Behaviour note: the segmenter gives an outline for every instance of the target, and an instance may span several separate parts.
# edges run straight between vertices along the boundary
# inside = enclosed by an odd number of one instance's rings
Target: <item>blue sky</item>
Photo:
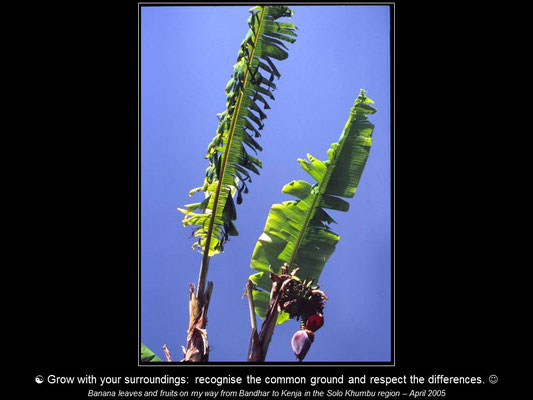
[[[308,153],[325,161],[330,144],[337,141],[347,120],[350,108],[362,87],[379,111],[369,117],[375,125],[372,149],[358,189],[347,213],[331,212],[337,223],[331,227],[341,238],[321,277],[320,285],[329,297],[324,314],[326,323],[318,332],[305,361],[391,361],[391,342],[390,111],[390,19],[388,6],[294,6],[294,18],[285,20],[298,26],[298,39],[289,48],[289,59],[275,63],[281,74],[260,139],[263,168],[259,176],[253,176],[250,191],[238,207],[236,225],[240,234],[225,245],[225,252],[211,259],[208,279],[215,283],[209,310],[210,361],[245,361],[250,335],[248,304],[242,297],[248,276],[254,272],[249,266],[252,253],[272,204],[293,199],[280,191],[283,186],[295,179],[310,179],[296,161]],[[181,358],[181,345],[185,345],[188,316],[188,283],[197,283],[201,254],[192,250],[191,229],[183,227],[177,207],[201,200],[201,193],[189,199],[188,190],[202,185],[207,164],[206,150],[218,127],[217,113],[224,111],[226,99],[224,90],[231,75],[240,45],[247,32],[248,7],[165,6],[161,7],[141,7],[141,341],[163,359],[162,345],[167,344],[175,361]],[[266,361],[295,361],[289,342],[298,325],[296,321],[289,321],[276,328]]]

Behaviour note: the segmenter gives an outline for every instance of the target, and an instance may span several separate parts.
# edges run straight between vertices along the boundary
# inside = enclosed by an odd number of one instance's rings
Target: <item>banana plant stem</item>
[[[205,295],[204,297],[204,292],[207,276],[209,265],[210,257],[205,255],[202,259],[201,265],[200,268],[196,295],[200,302],[203,302]]]
[[[248,280],[246,287],[250,313],[251,329],[257,331],[257,322],[255,314],[255,309],[253,297],[253,293],[252,288],[253,288],[253,284],[251,280]]]

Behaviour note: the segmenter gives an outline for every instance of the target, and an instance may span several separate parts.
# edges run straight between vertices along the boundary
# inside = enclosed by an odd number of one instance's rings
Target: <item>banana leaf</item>
[[[374,102],[366,97],[366,92],[362,89],[350,112],[349,118],[337,143],[333,143],[328,151],[328,160],[321,161],[308,154],[307,160],[297,159],[301,166],[313,178],[314,184],[301,180],[291,182],[283,187],[282,192],[293,196],[298,199],[272,205],[264,230],[255,247],[251,261],[251,268],[259,272],[250,276],[256,287],[253,293],[254,299],[260,299],[255,304],[255,311],[263,319],[266,312],[267,299],[270,292],[272,283],[269,277],[269,270],[278,273],[285,262],[292,268],[299,268],[298,275],[300,279],[313,279],[316,285],[327,261],[333,252],[339,240],[339,236],[331,230],[330,225],[335,222],[325,209],[347,212],[350,204],[342,198],[352,198],[355,194],[369,154],[374,126],[368,119],[366,115],[375,113],[376,109],[370,105]],[[277,324],[287,320],[287,313],[281,312],[278,317]]]
[[[161,362],[162,360],[154,353],[147,347],[142,343],[141,344],[141,362]]]
[[[249,152],[257,153],[263,149],[255,139],[261,136],[260,131],[264,128],[265,110],[270,108],[268,101],[275,99],[272,93],[276,88],[274,78],[281,78],[273,60],[283,60],[288,57],[287,48],[284,42],[293,43],[296,39],[296,25],[277,21],[280,17],[292,17],[293,11],[285,6],[275,6],[258,6],[250,9],[251,15],[248,21],[249,30],[241,45],[236,63],[233,68],[233,74],[226,87],[227,102],[225,111],[218,114],[219,123],[216,135],[208,146],[206,157],[209,161],[203,186],[191,190],[190,195],[201,190],[205,197],[203,201],[190,204],[178,209],[185,214],[183,226],[193,226],[196,239],[193,248],[197,247],[203,254],[207,249],[209,257],[221,252],[228,237],[238,235],[234,222],[236,218],[236,204],[242,203],[242,193],[248,193],[248,184],[252,181],[250,173],[259,174],[259,169],[263,167],[261,161]]]

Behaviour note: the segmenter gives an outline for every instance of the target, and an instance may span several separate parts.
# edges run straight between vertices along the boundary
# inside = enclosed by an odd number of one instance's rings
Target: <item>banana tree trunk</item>
[[[184,354],[184,359],[180,360],[183,362],[205,362],[209,361],[209,349],[206,326],[207,326],[207,313],[213,286],[213,282],[208,282],[206,291],[195,294],[195,285],[190,283],[189,294],[189,322],[186,348],[182,347]]]

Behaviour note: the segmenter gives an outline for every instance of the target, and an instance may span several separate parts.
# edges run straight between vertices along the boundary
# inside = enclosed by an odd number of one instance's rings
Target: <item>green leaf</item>
[[[142,343],[141,344],[141,362],[161,362],[162,360],[154,353],[147,347]]]
[[[192,190],[190,194],[202,191],[205,197],[203,201],[189,204],[178,210],[185,214],[182,225],[193,227],[196,241],[193,245],[203,253],[207,250],[209,257],[223,251],[225,243],[230,235],[237,235],[237,230],[233,222],[236,217],[234,196],[237,196],[237,203],[242,202],[242,193],[248,193],[247,183],[251,182],[249,171],[258,175],[263,163],[248,153],[250,149],[255,153],[263,149],[256,140],[264,126],[263,120],[268,116],[264,111],[270,108],[264,97],[274,100],[272,91],[276,89],[275,79],[281,76],[272,59],[285,60],[288,56],[286,43],[294,43],[296,35],[296,27],[292,24],[276,22],[279,18],[292,16],[292,10],[285,6],[258,6],[250,9],[251,15],[248,21],[249,30],[242,43],[236,63],[233,68],[233,74],[226,87],[227,102],[225,111],[218,114],[219,124],[215,138],[208,144],[207,157],[209,162],[203,186]]]
[[[251,268],[259,272],[249,277],[258,287],[254,294],[256,313],[263,319],[265,314],[272,283],[269,277],[269,268],[278,273],[285,262],[293,268],[299,267],[298,278],[303,279],[312,279],[317,283],[327,261],[333,252],[339,240],[339,236],[330,229],[330,224],[335,222],[325,209],[346,212],[349,208],[349,203],[340,197],[349,198],[354,196],[367,160],[371,144],[374,125],[368,120],[367,115],[377,111],[370,104],[374,103],[366,95],[362,89],[350,112],[349,118],[337,143],[333,143],[328,151],[328,160],[321,161],[308,154],[307,160],[299,159],[300,164],[313,180],[312,184],[302,180],[289,183],[283,187],[282,192],[294,196],[298,199],[273,205],[268,215],[264,230],[257,243],[251,259]],[[256,291],[260,298],[256,302]]]

